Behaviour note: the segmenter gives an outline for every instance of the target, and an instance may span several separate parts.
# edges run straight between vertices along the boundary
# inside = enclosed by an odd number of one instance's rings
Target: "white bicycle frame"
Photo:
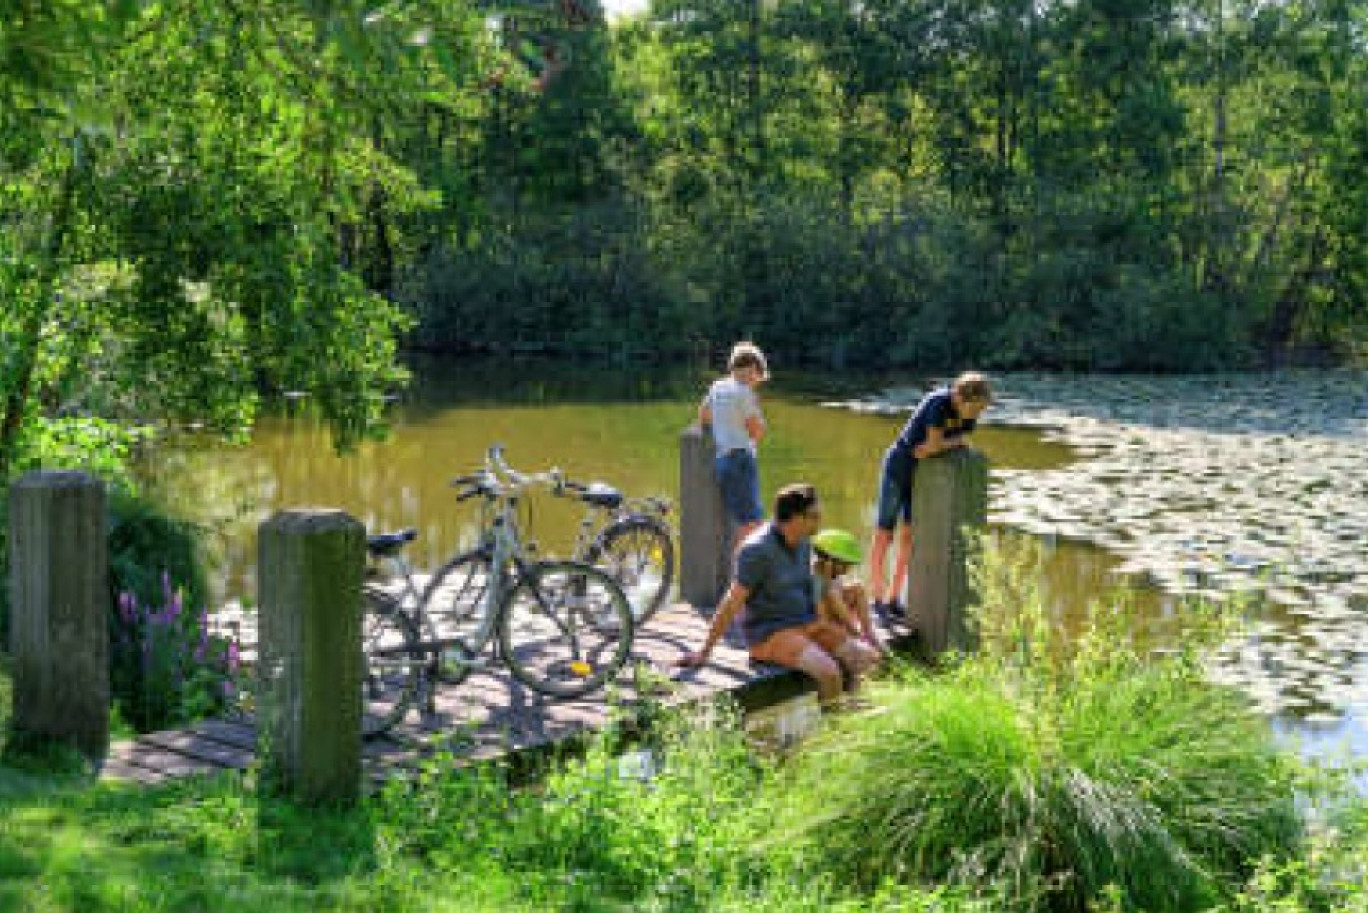
[[[483,653],[495,636],[500,606],[513,575],[508,572],[513,566],[521,577],[530,565],[523,558],[526,551],[516,528],[517,500],[523,488],[546,479],[514,473],[493,456],[498,448],[492,448],[489,463],[490,478],[483,483],[495,502],[494,515],[485,530],[485,537],[477,548],[489,558],[489,577],[475,611],[479,614],[478,627],[468,636],[442,636],[433,628],[428,616],[427,607],[435,593],[439,581],[435,576],[420,590],[414,578],[414,569],[402,552],[384,556],[383,560],[390,562],[404,583],[398,606],[410,615],[419,631],[419,645],[426,651],[445,651],[447,661],[474,667],[484,666]],[[499,478],[501,469],[506,470],[505,478]]]

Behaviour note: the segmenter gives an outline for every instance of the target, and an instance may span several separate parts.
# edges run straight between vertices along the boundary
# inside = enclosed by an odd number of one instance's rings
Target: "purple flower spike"
[[[182,592],[179,588],[173,587],[169,575],[164,572],[163,579],[163,586],[164,594],[163,609],[164,617],[167,622],[178,618],[182,611],[184,601]]]
[[[128,591],[124,591],[119,594],[118,604],[121,619],[127,624],[132,625],[135,620],[137,606],[136,601],[132,593]]]

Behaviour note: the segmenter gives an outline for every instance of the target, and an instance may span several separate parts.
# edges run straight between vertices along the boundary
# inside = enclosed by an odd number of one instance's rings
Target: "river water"
[[[479,466],[489,444],[503,443],[512,466],[530,472],[557,465],[573,478],[606,481],[633,495],[664,495],[677,501],[679,434],[693,420],[698,399],[714,374],[705,368],[613,367],[505,358],[451,361],[425,359],[414,362],[415,383],[392,405],[388,438],[336,455],[325,427],[311,414],[306,398],[261,419],[249,446],[231,448],[190,441],[160,451],[146,471],[152,487],[171,504],[188,506],[213,532],[215,600],[250,600],[255,590],[255,527],[278,508],[321,506],[345,509],[374,531],[414,526],[421,533],[411,553],[418,567],[431,567],[475,539],[478,508],[456,504],[448,481]],[[761,448],[762,489],[767,504],[778,486],[795,480],[813,482],[823,499],[825,523],[850,529],[866,542],[872,525],[880,456],[906,419],[902,413],[829,407],[890,386],[921,386],[925,378],[844,373],[838,377],[781,371],[761,392],[770,431]],[[1122,585],[1121,558],[1097,546],[1048,536],[1041,580],[1047,603],[1059,618],[1079,617],[1085,604]],[[1037,429],[987,426],[974,436],[983,450],[1001,479],[1060,472],[1076,458],[1071,448]],[[579,512],[568,502],[541,495],[530,500],[532,534],[544,552],[564,552],[572,543]],[[1287,711],[1271,714],[1275,727],[1325,742],[1328,734],[1363,743],[1363,727],[1355,712],[1339,715],[1334,726]],[[1175,598],[1155,588],[1138,588],[1132,595],[1141,618],[1160,638],[1177,635],[1181,622]],[[1353,744],[1354,753],[1368,753],[1368,744]]]
[[[604,480],[633,495],[678,496],[679,435],[695,416],[697,401],[710,378],[707,372],[659,368],[603,370],[563,362],[418,361],[414,384],[392,408],[387,439],[363,444],[350,454],[336,455],[326,428],[303,406],[262,418],[249,445],[239,448],[186,444],[159,453],[150,471],[156,490],[174,505],[189,505],[214,533],[216,598],[239,599],[255,591],[255,527],[283,507],[324,506],[345,509],[374,531],[414,526],[421,534],[412,551],[417,566],[432,566],[473,540],[479,515],[474,504],[458,505],[448,484],[452,477],[480,466],[486,448],[494,442],[505,444],[508,461],[518,470],[535,471],[557,465],[573,478]],[[770,431],[760,450],[764,502],[787,481],[810,481],[819,488],[827,524],[849,528],[865,541],[872,530],[875,490],[882,451],[902,427],[902,416],[857,413],[821,405],[861,385],[860,378],[827,379],[800,375],[779,380],[761,390]],[[1062,608],[1082,603],[1111,584],[1116,561],[1101,550],[1077,543],[1051,548],[1045,580],[1052,602]],[[975,440],[995,466],[1029,470],[1061,467],[1071,459],[1068,446],[1044,442],[1037,431],[983,428]],[[533,536],[547,553],[570,546],[579,514],[569,502],[545,496],[531,499]]]

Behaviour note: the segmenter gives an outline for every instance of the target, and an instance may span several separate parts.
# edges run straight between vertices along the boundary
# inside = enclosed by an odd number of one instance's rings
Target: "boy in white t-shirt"
[[[713,382],[699,407],[699,423],[711,428],[716,448],[715,471],[726,513],[738,526],[735,540],[738,544],[760,525],[764,515],[761,499],[755,447],[767,429],[754,387],[769,378],[765,356],[757,346],[749,342],[740,342],[733,347],[728,362],[729,375]]]

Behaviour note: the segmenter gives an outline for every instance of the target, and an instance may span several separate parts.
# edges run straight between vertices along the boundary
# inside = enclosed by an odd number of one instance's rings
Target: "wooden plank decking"
[[[376,781],[400,775],[436,751],[447,751],[459,759],[480,760],[546,748],[607,723],[611,709],[609,693],[624,706],[641,706],[648,699],[671,705],[704,699],[723,692],[735,694],[746,709],[770,705],[811,687],[801,674],[751,664],[744,649],[727,638],[718,644],[708,667],[682,671],[671,666],[675,657],[701,644],[707,630],[707,617],[685,603],[665,608],[636,634],[633,656],[643,675],[634,675],[626,670],[609,688],[577,700],[556,700],[539,695],[516,682],[500,664],[477,672],[458,686],[438,686],[435,718],[421,719],[416,710],[387,737],[367,742],[362,751],[367,774]],[[251,723],[209,719],[186,729],[145,734],[137,739],[112,745],[100,773],[103,778],[154,784],[176,777],[245,769],[254,762],[256,733]],[[896,643],[910,636],[900,627],[882,632]],[[651,695],[638,694],[637,684],[649,686]]]

